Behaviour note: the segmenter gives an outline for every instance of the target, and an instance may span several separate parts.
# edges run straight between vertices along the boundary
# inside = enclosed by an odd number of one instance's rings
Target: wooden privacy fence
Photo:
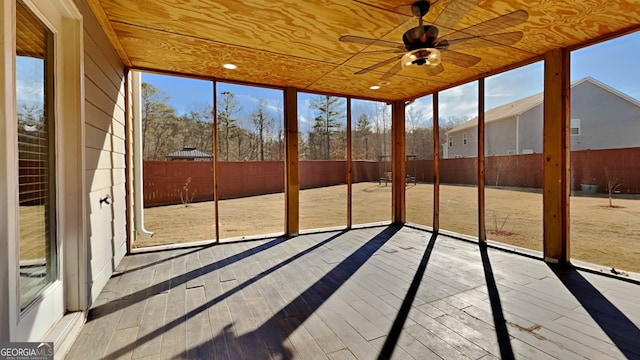
[[[195,202],[213,200],[213,163],[200,161],[144,161],[143,187],[145,207],[182,203],[181,196]],[[630,194],[640,194],[640,148],[575,151],[571,153],[572,190],[580,190],[580,184],[587,182],[598,185],[598,192],[606,193],[608,184],[614,182],[619,183],[618,192]],[[284,162],[279,161],[219,162],[218,190],[220,199],[284,192]],[[497,186],[541,188],[543,179],[543,154],[521,154],[523,155],[486,156],[485,182],[487,186]],[[346,184],[347,175],[346,161],[299,161],[300,189]],[[477,159],[473,158],[441,159],[441,184],[477,184]],[[352,162],[353,182],[378,181],[383,171],[390,168],[390,163],[358,160]],[[419,182],[434,182],[433,160],[408,160],[405,170]]]
[[[180,204],[186,198],[194,202],[213,200],[213,161],[144,161],[143,170],[144,207],[173,204]],[[247,162],[218,162],[218,193],[220,199],[232,198],[283,192],[284,188],[284,163],[280,161],[251,161]],[[300,161],[299,165],[300,175],[300,188],[304,189],[342,184],[346,184],[347,174],[346,161]],[[353,161],[353,168],[354,182],[377,181],[380,163],[373,161]]]

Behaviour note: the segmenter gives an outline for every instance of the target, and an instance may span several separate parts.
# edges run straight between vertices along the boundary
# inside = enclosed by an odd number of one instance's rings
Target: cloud
[[[16,60],[16,90],[18,105],[19,107],[23,105],[28,106],[33,106],[42,107],[44,102],[44,73],[43,62],[41,59],[37,59],[19,56]]]

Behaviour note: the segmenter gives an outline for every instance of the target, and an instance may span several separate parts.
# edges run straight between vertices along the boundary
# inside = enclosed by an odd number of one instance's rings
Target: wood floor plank
[[[162,335],[157,335],[153,333],[158,329],[161,329],[164,324],[166,307],[167,305],[167,292],[163,293],[157,294],[148,299],[143,318],[137,337],[146,340],[141,343],[137,343],[132,358],[135,359],[151,356],[156,356],[161,354],[162,340]]]
[[[109,359],[131,359],[135,348],[135,341],[132,342],[131,340],[136,338],[140,327],[131,327],[124,329],[118,329],[113,332],[113,335],[108,344],[106,351],[107,354],[113,354],[108,356]]]
[[[126,256],[93,305],[86,323],[66,359],[108,358],[163,359],[199,358],[220,360],[313,359],[375,359],[393,349],[393,359],[497,359],[510,350],[517,359],[609,359],[640,358],[640,285],[579,270],[554,270],[542,261],[442,236],[431,242],[431,234],[417,229],[380,226],[340,232],[315,233],[288,239],[268,239]],[[427,261],[423,273],[418,271],[422,261]],[[506,333],[499,338],[496,326]]]
[[[186,296],[186,281],[184,275],[186,271],[186,257],[179,257],[171,260],[171,276],[169,279],[169,289],[167,295],[167,303],[165,313],[165,325],[162,334],[162,339],[161,352],[169,358],[178,357],[187,351],[186,334],[186,321],[187,317]]]

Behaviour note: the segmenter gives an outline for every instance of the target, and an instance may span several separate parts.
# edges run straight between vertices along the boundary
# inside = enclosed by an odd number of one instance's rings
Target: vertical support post
[[[478,241],[482,244],[486,243],[485,212],[485,131],[485,104],[484,100],[485,94],[485,78],[478,79],[478,87],[479,91],[478,98],[478,132],[477,137],[478,141],[477,145],[478,177],[477,181],[478,185]]]
[[[439,122],[438,99],[438,94],[437,92],[432,95],[433,121],[433,165],[434,169],[433,190],[433,231],[437,233],[439,230],[439,203],[440,171],[439,161],[440,155],[439,151],[440,147],[439,130]]]
[[[392,103],[392,177],[392,198],[393,220],[393,224],[404,224],[406,221],[406,204],[405,191],[406,173],[405,168],[406,164],[405,151],[405,103],[403,99]]]
[[[213,121],[212,126],[213,142],[213,185],[214,207],[215,238],[217,244],[220,240],[219,231],[219,212],[218,169],[218,162],[219,158],[218,149],[218,137],[217,114],[217,82],[213,81],[212,85],[213,89],[213,112],[212,117]]]
[[[569,54],[566,49],[556,49],[545,54],[544,77],[544,108],[543,153],[544,157],[543,172],[543,254],[545,261],[551,263],[566,264],[570,261],[569,248],[569,197],[570,175],[569,167],[570,145],[569,135],[570,113],[570,65]]]
[[[347,111],[347,123],[346,127],[347,135],[347,198],[347,229],[351,229],[352,225],[352,210],[353,206],[352,201],[352,185],[353,179],[352,156],[352,114],[351,109],[352,99],[347,97],[346,113]]]
[[[297,98],[297,89],[293,88],[286,88],[284,91],[284,115],[285,137],[285,232],[285,236],[289,237],[298,235],[299,231],[299,170],[298,147]]]

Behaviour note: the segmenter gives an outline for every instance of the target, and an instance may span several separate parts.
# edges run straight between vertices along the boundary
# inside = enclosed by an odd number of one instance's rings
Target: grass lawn
[[[603,197],[572,196],[571,201],[571,258],[629,271],[640,272],[640,197],[613,200],[614,208],[608,207],[608,199]],[[485,192],[485,221],[489,239],[508,244],[535,250],[542,250],[542,194],[536,191],[487,188]],[[146,240],[138,235],[133,245],[137,247],[215,239],[215,211],[213,202],[203,202],[188,205],[173,205],[144,209],[146,229],[155,233],[152,238]],[[284,194],[280,193],[219,201],[220,238],[224,239],[266,234],[282,233],[284,228]],[[300,191],[300,230],[330,227],[346,227],[347,189],[346,184]],[[475,187],[442,185],[440,193],[440,228],[446,230],[477,237],[477,191]],[[353,225],[391,220],[391,187],[375,183],[358,183],[353,185]],[[407,186],[407,222],[432,226],[433,186],[428,183]]]

